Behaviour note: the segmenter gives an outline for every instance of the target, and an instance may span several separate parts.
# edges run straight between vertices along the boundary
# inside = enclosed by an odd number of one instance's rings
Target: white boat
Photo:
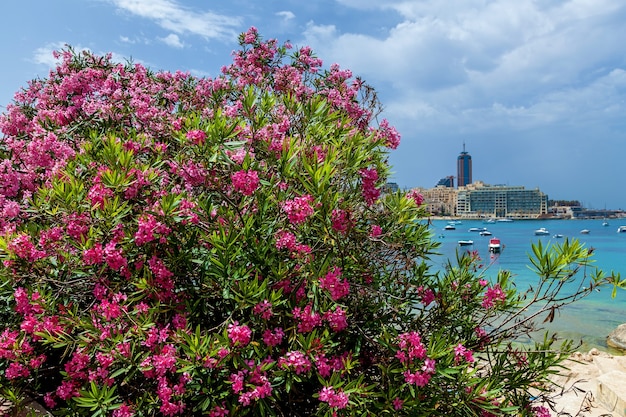
[[[496,222],[513,222],[513,220],[508,218],[501,218],[496,220],[498,221]]]
[[[491,238],[489,242],[488,249],[490,253],[500,253],[501,251],[501,244],[500,239],[493,237],[495,238]]]
[[[538,236],[549,235],[550,233],[547,229],[542,227],[536,230],[535,230],[534,234]]]
[[[467,230],[470,232],[481,232],[487,230],[486,228],[473,227]]]
[[[487,230],[484,230],[479,232],[479,234],[482,236],[491,236],[492,234],[491,232]]]
[[[555,234],[554,233],[553,238],[562,238],[565,236],[562,234]]]
[[[458,242],[459,246],[472,246],[474,242],[471,240],[459,240]]]
[[[619,226],[617,230],[618,233],[626,233],[626,226]]]
[[[456,228],[453,224],[449,224],[444,227],[444,230],[456,230]]]
[[[602,226],[609,226],[609,225],[608,221],[604,220],[606,221],[603,221]]]
[[[587,229],[584,229],[579,232],[582,234],[588,234],[591,232]]]

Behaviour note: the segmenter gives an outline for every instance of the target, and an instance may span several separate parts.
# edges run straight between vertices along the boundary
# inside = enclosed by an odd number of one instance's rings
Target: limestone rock
[[[607,340],[607,344],[612,347],[620,349],[626,351],[626,323],[620,325],[608,335]]]
[[[600,402],[606,409],[620,417],[626,417],[626,373],[619,371],[612,371],[602,375],[597,380],[597,395]]]

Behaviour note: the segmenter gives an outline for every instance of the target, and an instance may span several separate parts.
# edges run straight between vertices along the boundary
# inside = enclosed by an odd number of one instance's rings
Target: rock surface
[[[626,351],[626,323],[620,325],[608,335],[607,339],[607,343],[609,346],[617,348]]]
[[[626,356],[615,356],[597,349],[592,349],[586,354],[577,352],[562,364],[567,368],[551,378],[560,388],[554,391],[551,396],[552,404],[543,404],[551,409],[551,415],[559,417],[626,417],[622,404],[626,403],[624,387],[626,387]]]

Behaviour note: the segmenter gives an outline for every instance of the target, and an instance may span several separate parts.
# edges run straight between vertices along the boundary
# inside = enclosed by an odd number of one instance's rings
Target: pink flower
[[[424,198],[422,194],[417,190],[414,189],[407,192],[406,197],[411,200],[413,200],[418,207],[422,205],[424,201]]]
[[[351,222],[349,212],[339,209],[334,209],[331,214],[332,228],[342,234],[346,233],[351,225]]]
[[[349,394],[339,389],[335,391],[334,387],[323,387],[319,394],[319,400],[327,403],[332,408],[341,409],[346,408],[349,402]]]
[[[247,345],[251,339],[251,331],[249,327],[245,325],[239,325],[237,321],[236,321],[228,325],[228,336],[233,346],[238,346],[242,347]]]
[[[312,331],[313,329],[321,324],[322,320],[318,313],[312,312],[312,308],[310,304],[303,309],[296,307],[293,310],[293,314],[294,318],[297,322],[297,328],[298,332],[303,333],[307,333]]]
[[[455,358],[455,363],[459,363],[462,359],[465,359],[465,361],[470,363],[474,362],[473,354],[472,351],[466,348],[461,344],[459,344],[454,348]]]
[[[86,265],[96,265],[101,264],[104,260],[104,251],[102,246],[100,243],[96,243],[93,248],[85,250],[83,253],[83,260]]]
[[[300,224],[304,222],[309,217],[314,214],[314,209],[311,205],[315,199],[310,195],[303,195],[305,196],[295,198],[291,200],[284,201],[281,205],[283,210],[287,215],[290,222],[294,224]]]
[[[285,334],[281,328],[275,328],[274,331],[267,329],[263,332],[263,340],[266,345],[270,347],[276,346],[280,344]]]
[[[496,303],[500,302],[504,302],[506,299],[506,295],[498,283],[492,287],[487,289],[481,304],[483,308],[488,309],[492,308]]]
[[[191,130],[186,133],[186,138],[190,140],[195,144],[198,145],[202,145],[205,141],[207,135],[204,131],[200,130]]]
[[[320,278],[320,287],[330,292],[331,298],[336,301],[348,295],[350,286],[349,282],[346,280],[341,281],[341,270],[339,267],[335,267],[324,276],[326,277]]]
[[[378,174],[376,168],[366,169],[361,169],[359,172],[361,176],[362,182],[362,194],[365,201],[368,205],[372,205],[378,198],[380,194],[380,190],[376,188],[376,183],[378,180]]]
[[[231,175],[231,179],[234,189],[238,191],[247,196],[251,196],[255,192],[259,185],[259,179],[257,171],[248,171],[243,170],[235,172]]]
[[[535,417],[551,417],[551,415],[549,409],[543,406],[535,406],[537,407],[532,407],[532,412],[534,413]]]
[[[289,351],[282,357],[278,360],[278,365],[283,367],[292,369],[298,375],[307,372],[311,369],[311,362],[305,354],[299,351]]]
[[[372,225],[370,229],[370,237],[375,238],[379,237],[382,233],[382,228],[378,225]]]
[[[253,311],[254,314],[261,317],[262,319],[267,320],[272,317],[272,309],[271,311],[272,304],[267,300],[263,300],[265,301],[261,302],[254,306]]]
[[[401,410],[403,407],[403,403],[405,402],[398,397],[396,397],[392,402],[393,406],[395,410]]]
[[[400,135],[394,127],[389,125],[388,119],[383,119],[380,124],[377,130],[374,131],[375,135],[375,140],[379,140],[383,142],[385,146],[391,149],[395,149],[399,146],[400,142]]]
[[[131,417],[135,414],[131,407],[126,404],[122,404],[118,409],[113,412],[113,417]]]
[[[337,306],[334,311],[329,311],[324,314],[324,318],[329,324],[332,330],[336,332],[339,332],[343,330],[348,326],[347,322],[346,311]]]
[[[29,376],[30,372],[28,368],[20,363],[13,362],[6,368],[5,375],[7,379],[25,378]]]

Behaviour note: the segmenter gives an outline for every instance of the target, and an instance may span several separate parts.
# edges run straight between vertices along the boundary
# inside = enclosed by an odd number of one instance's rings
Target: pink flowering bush
[[[0,300],[0,396],[10,400],[17,411],[31,398],[60,415],[164,416],[319,415],[545,415],[545,408],[537,403],[547,392],[546,377],[564,356],[551,348],[551,340],[525,347],[508,343],[526,332],[533,317],[560,306],[553,295],[588,261],[589,253],[574,242],[561,248],[556,261],[539,247],[536,264],[542,284],[530,295],[518,293],[506,271],[490,278],[480,271],[476,257],[465,256],[442,272],[432,271],[437,245],[431,238],[420,194],[381,193],[389,172],[386,152],[399,146],[399,133],[385,121],[375,124],[379,111],[374,90],[335,64],[326,70],[310,50],[261,40],[254,27],[240,37],[241,49],[219,77],[198,79],[183,73],[152,72],[138,64],[118,64],[110,57],[60,50],[58,66],[44,79],[32,80],[0,117]],[[533,311],[523,308],[528,300],[541,306]],[[560,298],[562,304],[582,294]]]

